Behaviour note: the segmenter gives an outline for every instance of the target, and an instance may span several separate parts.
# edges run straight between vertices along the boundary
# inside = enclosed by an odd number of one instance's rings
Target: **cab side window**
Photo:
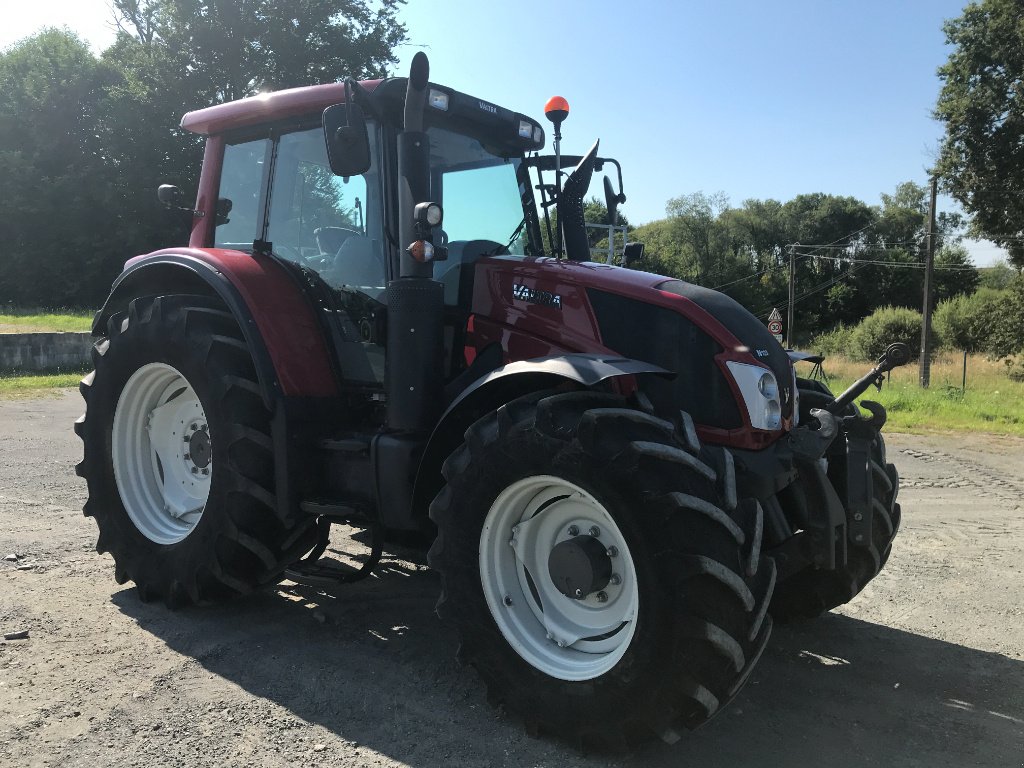
[[[260,195],[265,164],[269,162],[271,143],[269,139],[261,139],[240,143],[225,146],[221,175],[219,197],[231,201],[231,209],[224,217],[218,218],[215,231],[215,246],[229,248],[250,248],[259,234],[258,228]]]

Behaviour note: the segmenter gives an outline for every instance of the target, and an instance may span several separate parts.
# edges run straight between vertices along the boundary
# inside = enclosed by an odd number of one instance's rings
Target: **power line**
[[[835,284],[844,279],[846,279],[862,269],[862,267],[855,267],[848,271],[823,282],[802,294],[794,299],[794,305],[800,301]],[[759,317],[767,317],[773,307],[784,308],[788,308],[789,302],[788,300],[780,305],[772,305],[754,314]]]
[[[723,288],[761,276],[769,272],[777,271],[781,269],[786,268],[789,264],[775,264],[753,274],[745,276],[721,285],[716,286],[711,290],[720,290]],[[813,254],[802,254],[798,260],[810,257]]]
[[[876,225],[878,222],[872,222],[864,227],[839,238],[827,244],[819,245],[807,245],[793,244],[785,247],[792,249],[799,248],[816,248],[821,249],[835,247],[842,249],[846,249],[852,246],[848,243],[842,246],[835,245],[844,240],[848,240],[857,235]],[[723,288],[758,277],[770,272],[787,267],[788,265],[777,264],[752,275],[748,275],[733,281],[713,287],[713,290],[720,290]],[[797,261],[817,255],[813,253],[801,253]],[[856,243],[852,247],[857,248]]]
[[[861,265],[869,265],[902,268],[923,269],[927,266],[923,263],[907,262],[901,262],[843,257],[825,256],[823,255],[816,258],[842,263],[849,263]],[[969,265],[934,265],[934,269],[938,270],[957,271],[966,271],[977,270],[976,267]]]
[[[796,248],[814,248],[817,250],[846,250],[852,248],[888,248],[899,245],[907,245],[920,246],[919,241],[887,241],[877,244],[867,243],[862,241],[860,242],[843,245],[820,245],[816,246],[799,244],[794,246]]]

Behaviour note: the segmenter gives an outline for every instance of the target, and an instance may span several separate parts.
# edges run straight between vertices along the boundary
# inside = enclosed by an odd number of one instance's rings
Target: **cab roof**
[[[342,82],[283,90],[249,97],[188,112],[182,118],[181,127],[192,132],[203,135],[211,135],[287,118],[321,112],[329,106],[345,102],[345,88]],[[362,87],[371,93],[381,84],[382,80],[361,81]]]

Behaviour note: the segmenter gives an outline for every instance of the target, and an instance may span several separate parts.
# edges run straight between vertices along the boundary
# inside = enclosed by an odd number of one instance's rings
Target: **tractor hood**
[[[723,294],[659,275],[602,264],[542,258],[496,257],[482,258],[476,265],[473,295],[473,346],[480,350],[493,343],[501,343],[508,361],[561,353],[611,353],[658,365],[677,374],[672,381],[649,381],[643,386],[660,412],[671,413],[681,408],[691,413],[707,440],[757,449],[778,438],[791,425],[793,414],[793,369],[785,351],[761,323],[737,302]],[[774,428],[759,427],[752,409],[750,387],[758,371],[771,371],[778,389],[781,420]]]

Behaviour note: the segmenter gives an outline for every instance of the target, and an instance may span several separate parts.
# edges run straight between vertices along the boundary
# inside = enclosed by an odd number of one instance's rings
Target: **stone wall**
[[[22,333],[0,334],[0,370],[37,371],[59,369],[79,369],[91,363],[90,352],[93,342],[89,332],[69,333]]]

